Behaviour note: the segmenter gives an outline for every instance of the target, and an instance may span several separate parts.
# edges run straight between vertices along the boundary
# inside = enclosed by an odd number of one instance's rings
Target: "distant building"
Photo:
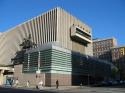
[[[117,43],[116,39],[114,38],[109,38],[107,39],[99,39],[93,40],[93,56],[94,56],[100,59],[106,60],[111,62],[112,60],[112,55],[110,50],[112,49],[110,48],[116,47]]]
[[[4,84],[9,84],[9,80],[13,78],[14,69],[12,67],[8,66],[0,65],[0,86]]]
[[[112,61],[117,67],[119,69],[120,79],[123,80],[125,79],[125,46],[119,46],[121,47],[116,47],[111,49],[112,57]]]

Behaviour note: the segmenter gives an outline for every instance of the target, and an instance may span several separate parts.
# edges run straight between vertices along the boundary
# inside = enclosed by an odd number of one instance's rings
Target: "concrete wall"
[[[4,71],[0,70],[0,85],[4,84],[3,83],[4,75],[3,77],[3,72]]]
[[[26,86],[26,82],[28,81],[31,83],[29,84],[35,86],[37,84],[42,80],[45,86],[55,86],[56,84],[56,80],[60,81],[59,82],[59,85],[71,85],[72,79],[71,80],[71,75],[67,74],[56,74],[52,73],[51,74],[49,73],[48,73],[44,74],[46,73],[37,74],[37,79],[36,77],[36,73],[22,73],[22,65],[15,65],[14,68],[15,71],[14,76],[15,80],[17,77],[19,81],[19,85],[21,85]]]
[[[60,43],[62,47],[78,52],[90,55],[94,54],[92,52],[92,44],[90,44],[87,46],[82,45],[77,42],[72,41],[70,35],[70,30],[73,25],[77,26],[85,31],[90,34],[91,34],[91,28],[76,18],[69,13],[64,10],[60,8],[56,9],[58,10],[57,13],[57,42],[58,42]],[[87,51],[89,50],[90,52]]]
[[[44,83],[45,85],[45,79],[44,81],[45,77],[44,79],[44,73],[39,74],[33,73],[23,73],[22,70],[22,65],[15,65],[14,68],[15,71],[14,76],[15,79],[18,78],[20,86],[21,85],[26,86],[26,82],[29,81],[30,83],[30,85],[36,85],[37,84],[42,80]],[[36,77],[36,75],[37,75],[37,76]]]
[[[2,33],[2,34],[0,37],[0,58],[0,64],[11,64],[11,58],[14,58],[16,51],[18,51],[22,48],[18,45],[20,45],[25,37],[26,39],[31,33],[31,40],[37,44],[41,45],[50,42],[58,42],[62,47],[75,51],[91,55],[93,53],[87,51],[92,50],[91,45],[90,43],[88,46],[84,46],[78,43],[71,40],[70,35],[70,29],[72,25],[75,25],[83,29],[88,33],[92,34],[91,33],[91,29],[88,26],[77,19],[70,14],[63,10],[64,9],[59,8],[55,8],[36,17],[21,24],[11,29],[10,29],[6,32]]]
[[[46,85],[49,86],[55,86],[56,84],[56,80],[60,81],[59,82],[60,87],[61,86],[70,85],[68,86],[72,85],[72,79],[70,74],[59,74],[53,73],[49,74],[50,73],[46,74]]]
[[[23,39],[28,37],[30,33],[31,35],[31,40],[37,44],[41,45],[45,43],[51,42],[55,42],[56,40],[57,21],[56,15],[57,13],[57,9],[52,9],[54,10],[51,10],[36,17],[21,24],[16,26],[16,27],[13,28],[8,30],[7,32],[2,33],[2,35],[0,37],[0,58],[1,56],[0,60],[0,64],[6,64],[4,65],[12,64],[10,59],[14,57],[16,52],[20,50],[22,48],[19,45],[22,43]]]

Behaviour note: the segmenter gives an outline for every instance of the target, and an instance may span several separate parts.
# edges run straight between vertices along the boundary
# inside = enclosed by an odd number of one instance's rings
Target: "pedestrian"
[[[36,85],[36,89],[39,89],[38,85]]]
[[[13,85],[13,79],[11,77],[10,84],[11,88]]]
[[[80,88],[82,88],[82,84],[83,85],[81,81],[80,86]]]
[[[30,84],[29,79],[26,84],[27,86],[28,88]]]
[[[19,84],[18,77],[15,82],[15,86],[16,88]]]
[[[43,87],[43,81],[41,80],[38,85],[40,86],[37,88],[42,89]]]
[[[59,85],[59,81],[57,79],[56,84],[56,89],[58,89]]]

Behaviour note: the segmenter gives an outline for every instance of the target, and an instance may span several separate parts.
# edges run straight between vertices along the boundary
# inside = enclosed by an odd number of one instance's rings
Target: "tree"
[[[117,79],[115,78],[119,75],[119,71],[117,67],[113,67],[111,70],[111,76],[113,79]]]

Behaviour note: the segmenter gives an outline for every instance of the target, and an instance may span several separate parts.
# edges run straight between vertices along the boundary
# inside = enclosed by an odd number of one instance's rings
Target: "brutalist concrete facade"
[[[2,34],[0,37],[0,50],[1,48],[0,57],[1,55],[0,63],[3,64],[10,64],[11,62],[11,57],[12,59],[15,55],[15,51],[16,52],[22,49],[21,48],[19,45],[23,42],[24,37],[25,38],[27,38],[31,33],[31,40],[36,44],[42,45],[43,44],[50,42],[56,42],[60,44],[64,48],[76,51],[83,53],[92,55],[92,49],[91,36],[92,38],[91,32],[91,28],[86,25],[76,18],[62,9],[60,8],[55,8],[36,17],[21,24],[3,33]],[[82,37],[80,41],[79,39],[77,43],[76,40],[73,40],[71,39],[71,32],[74,32],[73,30],[77,29],[75,28],[80,29],[85,33],[82,34],[86,34],[89,35],[90,39]],[[85,41],[85,44],[80,43],[78,42]],[[73,37],[75,36],[80,37],[76,35],[72,36]],[[72,31],[71,30],[71,28],[73,28]]]

